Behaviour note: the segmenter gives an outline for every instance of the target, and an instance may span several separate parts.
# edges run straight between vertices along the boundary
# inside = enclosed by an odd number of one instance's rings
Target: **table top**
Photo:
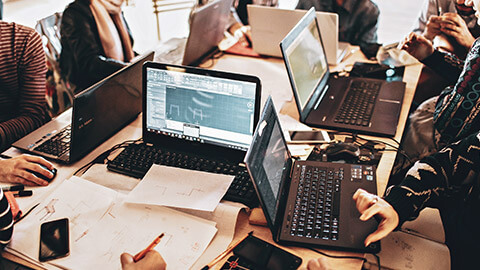
[[[252,58],[226,54],[219,59],[207,61],[203,66],[209,66],[213,69],[235,72],[258,76],[262,82],[262,107],[267,97],[271,95],[277,108],[281,108],[279,113],[288,115],[297,120],[298,114],[283,60],[276,58]],[[74,172],[106,150],[118,143],[131,139],[137,139],[141,137],[141,115],[136,120],[115,135],[79,161],[68,166],[56,164],[58,171],[57,178],[66,179],[72,176]],[[400,142],[420,72],[422,66],[418,64],[406,67],[404,77],[406,84],[406,92],[395,139]],[[273,244],[271,231],[266,227],[249,224],[249,212],[241,211],[237,221],[233,242],[243,237],[250,231],[254,230],[254,235]],[[377,168],[377,187],[379,194],[383,194],[387,184],[389,175],[396,155],[396,151],[385,151]],[[357,259],[329,259],[328,263],[335,269],[361,269],[362,261]],[[308,260],[322,256],[309,249],[300,247],[284,247],[281,247],[304,259],[301,267],[305,270]],[[341,63],[332,70],[342,70],[351,68],[354,62],[364,60],[363,54],[356,47],[352,47],[352,55],[345,61]],[[322,250],[326,253],[339,256],[362,256],[364,254],[338,251]],[[18,150],[11,148],[4,153],[13,156],[21,154]],[[364,136],[391,143],[392,139]],[[21,208],[31,203],[27,199],[19,202]],[[223,260],[213,268],[219,270],[225,260]],[[17,258],[6,255],[10,259],[22,262]],[[62,181],[53,181],[51,185],[58,185]],[[68,117],[69,111],[58,117]]]

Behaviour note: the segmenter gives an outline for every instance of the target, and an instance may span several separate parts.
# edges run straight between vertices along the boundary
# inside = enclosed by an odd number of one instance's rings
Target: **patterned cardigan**
[[[442,53],[435,51],[430,57],[426,58],[423,62],[445,78],[453,85],[445,88],[439,96],[433,118],[435,131],[435,136],[434,140],[438,149],[458,140],[466,137],[480,130],[480,118],[477,117],[480,111],[480,39],[477,39],[474,43],[467,56],[465,61],[461,61],[451,54]]]

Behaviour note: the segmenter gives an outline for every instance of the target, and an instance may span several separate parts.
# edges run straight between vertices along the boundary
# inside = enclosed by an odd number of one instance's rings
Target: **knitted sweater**
[[[391,204],[398,214],[400,219],[399,227],[404,222],[416,218],[421,210],[426,207],[439,208],[444,203],[446,198],[456,198],[465,199],[471,195],[476,190],[478,183],[477,175],[480,170],[480,133],[475,133],[464,139],[450,145],[444,148],[438,152],[415,163],[399,186],[390,186],[386,192],[385,200]]]

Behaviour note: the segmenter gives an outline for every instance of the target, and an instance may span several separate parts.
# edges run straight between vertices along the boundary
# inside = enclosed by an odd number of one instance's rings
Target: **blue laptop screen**
[[[203,143],[208,143],[246,151],[250,145],[254,129],[254,123],[256,83],[182,72],[175,70],[166,70],[151,68],[147,68],[146,85],[146,126],[148,131],[183,139]]]

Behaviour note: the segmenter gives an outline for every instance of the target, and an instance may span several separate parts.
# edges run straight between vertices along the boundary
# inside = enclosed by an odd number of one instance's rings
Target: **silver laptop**
[[[56,118],[19,140],[12,144],[12,146],[31,153],[37,154],[62,163],[71,163],[80,159],[88,153],[113,135],[137,117],[142,110],[142,66],[144,62],[153,59],[153,52],[149,52],[133,60],[134,62],[79,93],[75,95],[71,112]]]
[[[248,5],[247,7],[252,36],[253,50],[259,54],[277,57],[283,57],[278,45],[281,41],[307,12],[306,10],[290,10],[264,6],[254,5]],[[326,55],[328,63],[334,65],[339,63],[345,56],[349,46],[348,43],[338,41],[338,30],[339,26],[338,19],[338,14],[327,12],[316,12],[317,20],[324,43]]]
[[[218,45],[223,38],[229,20],[230,12],[230,8],[233,0],[215,0],[195,9],[190,16],[190,29],[188,38],[175,38],[167,41],[155,56],[155,61],[169,64],[197,66],[205,59],[215,53],[218,49]]]

